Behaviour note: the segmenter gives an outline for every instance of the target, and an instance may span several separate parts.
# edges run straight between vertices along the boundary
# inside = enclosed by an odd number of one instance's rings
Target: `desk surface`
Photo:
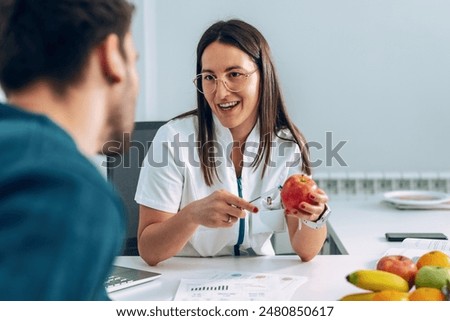
[[[330,221],[334,231],[347,251],[348,255],[318,255],[310,262],[301,262],[297,256],[235,257],[203,258],[189,258],[175,257],[160,263],[155,267],[150,267],[139,257],[117,257],[117,264],[161,273],[162,277],[152,282],[116,292],[111,294],[112,300],[172,300],[176,292],[181,278],[201,278],[201,271],[237,271],[287,274],[304,276],[308,277],[308,281],[300,286],[292,299],[297,300],[337,300],[344,295],[361,291],[345,280],[345,276],[357,269],[368,268],[374,268],[377,261],[387,249],[395,247],[399,244],[387,242],[384,235],[387,232],[441,232],[450,237],[450,211],[397,210],[379,203],[379,199],[374,198],[366,201],[343,201],[331,203],[333,214]]]
[[[295,255],[270,257],[266,256],[254,257],[185,258],[175,257],[160,263],[155,267],[149,267],[140,257],[118,257],[116,264],[162,273],[161,277],[148,283],[111,293],[111,300],[156,300],[160,301],[173,300],[181,278],[202,278],[202,271],[237,271],[258,273],[273,273],[303,276],[308,276],[308,281],[299,287],[291,300],[302,300],[335,301],[344,295],[360,291],[345,280],[345,276],[351,271],[366,267],[370,268],[374,263],[368,258],[344,255],[332,256],[325,255],[316,257],[313,261],[304,263]],[[281,301],[288,298],[280,298]]]
[[[387,250],[398,245],[396,242],[388,242],[385,238],[385,232],[440,232],[450,237],[450,210],[399,210],[382,203],[379,197],[373,197],[367,200],[331,202],[333,213],[330,219],[330,224],[349,255],[372,255],[374,258],[383,254]]]

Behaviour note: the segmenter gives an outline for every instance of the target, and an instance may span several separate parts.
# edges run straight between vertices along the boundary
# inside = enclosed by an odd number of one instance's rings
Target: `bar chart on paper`
[[[195,292],[204,291],[227,291],[229,290],[229,286],[228,285],[224,285],[204,286],[199,286],[193,285],[195,286],[190,287],[189,291],[195,293]]]
[[[306,282],[307,278],[302,276],[298,276],[258,273],[228,272],[207,272],[199,274],[200,278],[196,279],[181,279],[174,301],[193,300],[204,300],[206,301],[213,300],[217,301],[240,300],[261,301],[266,300],[289,300],[300,285]]]

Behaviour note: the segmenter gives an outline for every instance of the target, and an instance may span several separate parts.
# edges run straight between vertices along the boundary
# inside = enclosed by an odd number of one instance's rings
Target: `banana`
[[[366,292],[364,293],[357,293],[346,295],[339,300],[341,301],[372,301],[373,298],[376,293],[377,292]]]
[[[401,277],[397,275],[392,273],[379,270],[358,270],[346,276],[346,280],[358,287],[367,290],[374,291],[391,290],[395,290],[403,292],[409,292],[409,286],[408,282]]]

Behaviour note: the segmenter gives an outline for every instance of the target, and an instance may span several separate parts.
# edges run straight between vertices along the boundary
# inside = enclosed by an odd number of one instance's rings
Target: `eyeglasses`
[[[238,92],[244,89],[247,83],[247,79],[254,73],[259,69],[255,69],[254,71],[248,73],[244,73],[237,71],[231,71],[225,74],[224,78],[218,78],[212,74],[207,72],[202,73],[197,75],[193,80],[193,82],[199,92],[205,94],[210,94],[214,92],[217,88],[217,84],[220,79],[227,90],[233,92]]]

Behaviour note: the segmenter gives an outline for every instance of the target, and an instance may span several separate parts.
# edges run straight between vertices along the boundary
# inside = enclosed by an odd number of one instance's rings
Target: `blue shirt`
[[[91,162],[79,152],[72,138],[63,130],[45,116],[29,113],[9,105],[0,104],[0,300],[104,300],[108,299],[104,286],[104,281],[110,271],[115,256],[119,254],[123,242],[124,232],[124,208],[119,198]]]

